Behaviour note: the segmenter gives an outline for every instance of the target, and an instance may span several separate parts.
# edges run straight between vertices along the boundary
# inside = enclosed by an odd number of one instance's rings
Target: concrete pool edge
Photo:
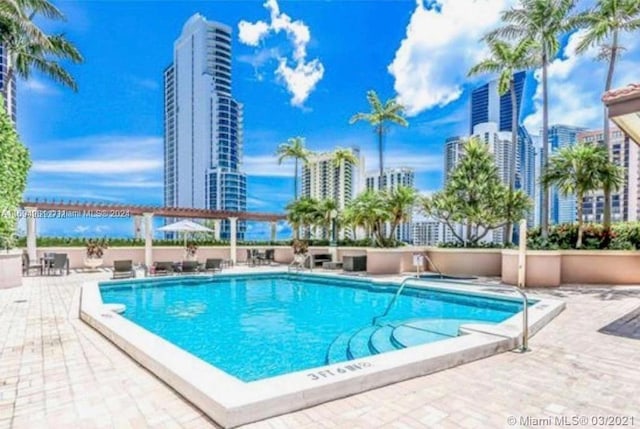
[[[490,356],[516,347],[519,342],[521,314],[517,314],[499,325],[475,325],[462,327],[466,335],[438,342],[340,363],[246,383],[218,369],[119,315],[105,310],[97,283],[87,283],[82,286],[80,318],[99,332],[140,364],[182,395],[215,421],[225,427],[233,427],[305,408],[411,378],[428,374]],[[564,303],[556,300],[539,299],[530,309],[529,328],[533,334],[564,309]],[[473,295],[493,296],[488,285],[486,293],[474,289]],[[441,285],[432,288],[447,290],[462,289]]]

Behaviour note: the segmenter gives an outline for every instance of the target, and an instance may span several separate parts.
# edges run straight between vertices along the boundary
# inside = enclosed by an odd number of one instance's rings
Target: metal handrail
[[[519,286],[505,285],[484,285],[476,283],[479,286],[483,286],[508,288],[516,291],[522,297],[523,303],[523,311],[522,309],[523,317],[522,340],[520,351],[524,352],[528,351],[528,341],[529,337],[528,322],[528,298],[525,292]],[[387,316],[390,310],[408,282],[411,281],[425,281],[418,278],[406,277],[401,283],[396,293],[388,305],[384,313],[380,315],[376,316],[372,319],[372,325],[376,325],[378,320],[383,317]]]
[[[436,271],[439,274],[440,278],[444,278],[444,276],[440,269],[437,266],[430,257],[429,257],[427,252],[424,252],[424,255],[427,260]]]

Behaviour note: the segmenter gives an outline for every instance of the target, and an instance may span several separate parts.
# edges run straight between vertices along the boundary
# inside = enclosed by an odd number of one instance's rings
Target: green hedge
[[[590,250],[635,250],[640,249],[640,222],[625,222],[613,224],[610,230],[606,230],[601,224],[585,224],[583,231],[583,245],[581,249]],[[561,224],[550,227],[547,240],[542,238],[540,228],[536,228],[529,231],[528,236],[528,248],[534,250],[552,250],[575,249],[578,232],[578,224]]]
[[[37,247],[84,247],[88,239],[98,239],[94,237],[51,237],[44,236],[35,238]],[[104,237],[108,247],[143,247],[145,243],[145,239],[123,238],[112,238]],[[292,246],[292,240],[272,241],[246,240],[244,241],[238,241],[238,245],[249,246]],[[339,240],[337,246],[348,247],[370,247],[370,240]],[[154,246],[167,246],[184,247],[184,240],[153,239]],[[199,246],[230,246],[228,241],[202,240],[188,240]],[[329,240],[308,240],[310,246],[329,246]],[[18,247],[26,247],[26,237],[18,237],[17,244]]]
[[[457,241],[453,242],[448,242],[438,243],[437,246],[441,248],[456,248],[479,249],[494,249],[513,248],[516,246],[512,244],[506,246],[502,243],[484,242],[479,242],[474,245],[469,245],[465,246],[464,243]]]

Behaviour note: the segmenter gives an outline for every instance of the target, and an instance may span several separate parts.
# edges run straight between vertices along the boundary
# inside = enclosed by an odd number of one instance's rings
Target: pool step
[[[403,321],[391,321],[383,325],[367,326],[357,330],[343,333],[336,337],[329,347],[326,357],[326,363],[330,364],[367,357],[373,355],[392,351],[408,347],[424,344],[458,336],[458,328],[460,324],[473,322],[472,320],[458,319],[414,319]]]
[[[329,347],[327,351],[326,359],[326,364],[332,364],[342,362],[349,360],[347,354],[347,350],[349,345],[349,341],[353,333],[351,332],[346,332],[337,336],[333,341]]]
[[[396,350],[399,348],[391,342],[391,335],[394,328],[391,326],[384,326],[380,327],[372,333],[369,339],[369,347],[372,353],[377,354]]]
[[[369,356],[373,354],[369,347],[369,342],[370,338],[375,331],[380,328],[377,326],[370,326],[362,329],[353,334],[348,343],[347,355],[350,360]]]

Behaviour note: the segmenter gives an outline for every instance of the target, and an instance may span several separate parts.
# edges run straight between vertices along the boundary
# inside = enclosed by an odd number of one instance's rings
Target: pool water
[[[498,323],[521,311],[522,306],[516,301],[496,299],[406,287],[386,318],[372,325],[372,319],[384,312],[397,289],[396,285],[375,285],[366,280],[324,278],[298,274],[255,275],[217,275],[212,277],[163,279],[155,281],[133,281],[101,284],[102,302],[126,304],[126,310],[123,316],[140,326],[243,381],[251,381],[431,342],[444,340],[457,336],[459,324],[477,322]]]

